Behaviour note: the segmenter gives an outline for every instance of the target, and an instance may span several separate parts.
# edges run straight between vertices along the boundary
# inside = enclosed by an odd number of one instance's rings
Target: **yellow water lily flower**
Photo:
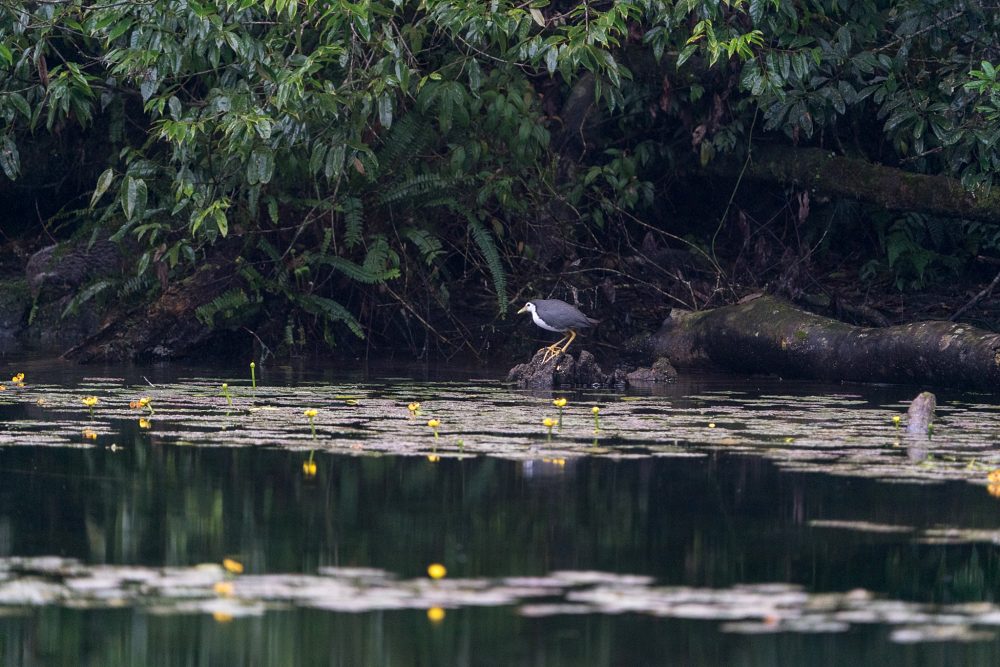
[[[222,582],[216,582],[213,587],[214,592],[219,595],[227,597],[231,597],[234,593],[234,588],[232,583],[224,581]]]
[[[235,574],[239,574],[243,573],[244,569],[243,564],[236,560],[229,558],[225,558],[222,562],[223,567],[229,572]]]
[[[434,579],[439,579],[444,578],[447,574],[447,570],[445,566],[439,563],[433,563],[428,566],[427,571],[428,576]]]

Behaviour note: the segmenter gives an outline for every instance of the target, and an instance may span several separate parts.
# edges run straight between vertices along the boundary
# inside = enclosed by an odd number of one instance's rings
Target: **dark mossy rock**
[[[677,377],[678,373],[667,358],[659,357],[651,367],[637,369],[627,374],[627,379],[630,384],[646,384],[668,382],[674,381]]]
[[[22,278],[0,281],[0,353],[11,353],[20,351],[22,344],[17,338],[25,326],[32,300],[26,281]]]
[[[123,259],[122,254],[117,245],[109,240],[102,240],[89,245],[85,243],[62,243],[48,246],[31,255],[25,267],[25,274],[30,291],[40,303],[57,300],[64,296],[74,293],[88,281],[100,277],[115,275],[121,271]]]
[[[92,300],[82,304],[70,314],[62,315],[73,297],[65,296],[60,299],[39,305],[35,308],[30,324],[22,330],[19,337],[26,349],[39,352],[59,354],[84,340],[99,330],[101,326],[101,318],[96,305]]]
[[[566,353],[542,363],[547,349],[543,348],[536,353],[530,362],[513,367],[508,373],[507,382],[513,383],[522,388],[542,389],[556,387],[579,386],[611,386],[624,383],[624,373],[617,371],[611,374],[604,373],[591,353],[582,349],[576,357]]]

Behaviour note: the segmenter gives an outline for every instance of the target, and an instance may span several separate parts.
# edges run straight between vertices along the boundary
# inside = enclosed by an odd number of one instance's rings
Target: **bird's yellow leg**
[[[573,341],[577,335],[575,331],[571,329],[569,333],[568,341],[561,347],[560,353],[565,353],[566,350]]]
[[[570,336],[567,334],[551,345],[546,347],[546,353],[543,357],[543,364],[558,355],[560,351],[559,346]]]

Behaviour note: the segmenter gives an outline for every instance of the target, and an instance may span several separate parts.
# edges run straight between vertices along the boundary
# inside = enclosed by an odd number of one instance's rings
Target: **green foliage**
[[[220,295],[208,303],[197,308],[196,315],[200,321],[209,326],[213,325],[213,322],[217,315],[221,315],[225,319],[232,318],[251,302],[245,291],[239,288],[233,288]]]
[[[984,5],[900,0],[883,3],[783,0],[586,3],[430,1],[420,3],[265,0],[24,3],[0,0],[0,168],[9,180],[24,177],[28,149],[41,133],[79,144],[66,155],[86,155],[91,184],[79,220],[94,221],[114,239],[138,242],[135,280],[122,289],[135,293],[190,272],[222,243],[241,247],[240,285],[200,312],[202,320],[220,325],[219,313],[280,312],[285,341],[296,344],[317,331],[329,342],[333,324],[362,332],[352,308],[388,299],[388,283],[407,283],[399,299],[425,299],[426,285],[445,295],[454,276],[487,275],[497,303],[493,315],[506,312],[508,275],[548,201],[564,202],[590,226],[565,231],[614,243],[635,217],[653,216],[656,177],[685,161],[706,166],[724,153],[741,153],[756,139],[822,143],[918,171],[956,175],[970,188],[990,186],[1000,165],[1000,85],[997,74],[1000,15]],[[917,232],[929,226],[909,221],[881,230],[889,268],[918,285],[941,263]],[[581,164],[566,168],[564,131],[574,132],[560,107],[586,82],[597,107],[589,110]]]
[[[861,280],[870,281],[883,276],[888,277],[899,291],[919,290],[955,278],[966,264],[970,263],[980,251],[1000,251],[1000,230],[974,222],[962,221],[957,222],[916,213],[909,213],[899,217],[882,216],[873,221],[880,253],[885,259],[873,259],[862,267],[860,274]]]
[[[69,315],[74,314],[79,310],[80,306],[94,298],[115,284],[112,280],[98,280],[89,285],[75,294],[69,301],[60,316],[64,318]]]

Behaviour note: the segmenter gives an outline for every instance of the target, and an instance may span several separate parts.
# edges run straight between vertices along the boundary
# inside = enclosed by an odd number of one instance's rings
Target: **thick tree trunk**
[[[686,312],[671,316],[650,341],[654,356],[666,356],[678,367],[708,364],[739,372],[768,373],[791,377],[887,383],[910,383],[925,386],[944,386],[968,389],[1000,390],[1000,335],[952,322],[931,321],[881,328],[857,327],[803,311],[773,297],[759,297],[748,302],[701,312]]]
[[[1000,223],[1000,190],[969,192],[958,180],[942,175],[921,175],[859,159],[839,156],[827,150],[815,148],[796,148],[784,146],[762,146],[754,148],[747,174],[750,178],[797,184],[815,193],[855,198],[881,205],[890,210],[915,211],[995,223]]]

